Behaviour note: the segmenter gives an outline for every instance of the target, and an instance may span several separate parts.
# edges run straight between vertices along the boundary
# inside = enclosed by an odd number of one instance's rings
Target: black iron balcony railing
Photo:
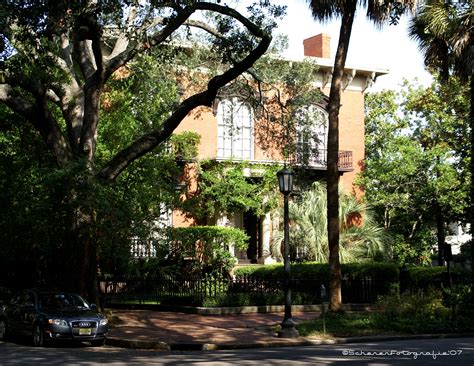
[[[312,151],[311,154],[297,154],[296,161],[297,164],[305,165],[311,168],[327,168],[327,149],[317,149],[319,150]],[[338,165],[339,169],[353,169],[353,164],[352,151],[339,151],[339,160]]]

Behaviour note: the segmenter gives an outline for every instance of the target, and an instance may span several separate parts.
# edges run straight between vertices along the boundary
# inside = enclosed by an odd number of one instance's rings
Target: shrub
[[[416,266],[408,267],[410,275],[409,279],[412,288],[417,289],[422,289],[426,290],[431,287],[441,288],[442,286],[447,287],[449,284],[449,278],[447,268],[438,266],[436,267]],[[469,278],[468,272],[464,269],[460,268],[455,268],[451,270],[452,279],[454,283],[464,284]]]
[[[474,320],[474,307],[472,306],[471,289],[471,285],[453,285],[452,289],[446,288],[444,289],[445,297],[445,303],[450,305],[455,307],[455,316],[460,317],[468,317]]]
[[[164,241],[168,243],[168,247],[170,251],[170,257],[179,258],[192,258],[198,261],[203,267],[207,267],[211,271],[219,271],[228,272],[236,262],[228,249],[232,246],[238,249],[243,249],[247,247],[248,237],[242,230],[236,228],[213,226],[195,226],[193,227],[188,227],[168,228],[165,232]]]
[[[463,307],[458,307],[457,311],[453,313],[446,299],[442,290],[432,288],[425,291],[420,291],[410,294],[407,293],[400,295],[396,287],[390,295],[382,297],[378,302],[381,312],[375,315],[375,322],[376,326],[382,329],[414,333],[439,332],[464,331],[471,331],[474,324],[474,318],[472,313],[461,311]],[[458,291],[460,298],[464,298],[463,295],[468,296],[468,291]],[[458,305],[462,305],[461,301]]]

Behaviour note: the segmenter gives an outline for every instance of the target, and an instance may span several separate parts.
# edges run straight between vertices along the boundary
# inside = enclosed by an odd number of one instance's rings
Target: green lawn
[[[301,336],[312,338],[321,338],[342,337],[359,336],[380,335],[430,333],[474,332],[474,319],[464,317],[452,319],[450,318],[421,318],[417,316],[409,317],[392,317],[385,313],[349,313],[345,314],[326,314],[325,319],[318,317],[308,321],[301,322],[296,326]],[[324,321],[326,331],[324,334]]]
[[[300,322],[297,327],[298,330],[301,336],[318,338],[325,337],[335,337],[358,336],[385,334],[388,333],[384,330],[380,329],[374,321],[373,314],[364,313],[362,314],[356,314],[352,313],[343,315],[339,314],[326,314],[325,319],[321,316],[308,321]],[[324,326],[325,324],[326,333],[324,333]]]

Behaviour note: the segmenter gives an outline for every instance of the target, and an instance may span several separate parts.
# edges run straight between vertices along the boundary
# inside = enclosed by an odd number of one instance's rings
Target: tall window
[[[328,129],[328,113],[320,107],[314,106],[309,106],[299,110],[296,116],[298,122],[297,129],[297,157],[298,161],[305,164],[326,166],[327,135]]]
[[[217,113],[218,127],[218,150],[217,154],[218,158],[232,158],[249,160],[253,158],[253,118],[251,110],[249,106],[243,103],[236,98],[224,99],[219,102]]]

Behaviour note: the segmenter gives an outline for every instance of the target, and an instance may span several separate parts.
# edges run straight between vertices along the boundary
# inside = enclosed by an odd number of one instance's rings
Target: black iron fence
[[[229,303],[229,299],[246,298],[246,305],[272,305],[283,304],[283,298],[284,280],[279,278],[265,279],[249,276],[241,276],[233,278],[196,277],[188,276],[157,275],[152,277],[125,277],[101,278],[99,285],[104,304],[125,303],[134,302],[142,304],[153,303],[176,305],[201,306],[210,300],[220,304]],[[344,303],[374,303],[379,296],[387,294],[389,290],[389,284],[369,278],[362,279],[343,279],[342,286],[342,299]],[[315,279],[291,279],[291,285],[293,304],[319,304],[328,298],[328,283]]]

